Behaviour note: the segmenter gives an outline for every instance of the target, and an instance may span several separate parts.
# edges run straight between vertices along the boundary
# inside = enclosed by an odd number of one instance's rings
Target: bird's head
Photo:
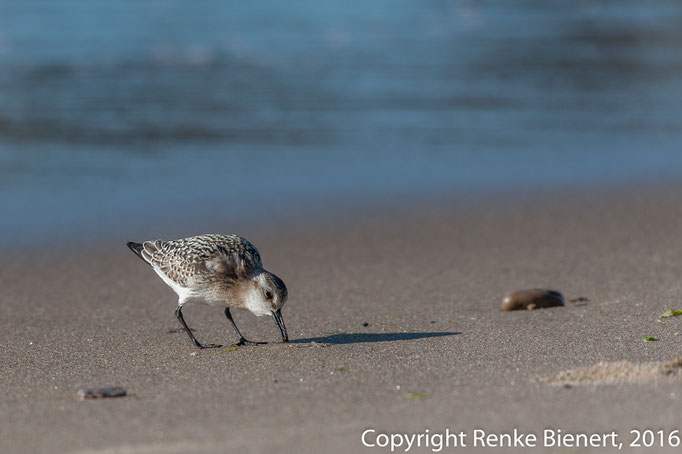
[[[281,310],[287,300],[288,295],[287,288],[283,281],[275,275],[263,269],[262,271],[252,276],[247,285],[247,289],[244,293],[244,305],[249,311],[258,316],[269,315],[274,319],[281,333],[283,342],[288,342],[288,337],[285,325],[282,317]]]

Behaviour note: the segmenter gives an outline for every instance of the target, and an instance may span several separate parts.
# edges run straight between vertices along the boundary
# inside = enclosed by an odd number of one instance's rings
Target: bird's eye
[[[266,299],[272,299],[273,295],[270,291],[266,291],[265,294]]]

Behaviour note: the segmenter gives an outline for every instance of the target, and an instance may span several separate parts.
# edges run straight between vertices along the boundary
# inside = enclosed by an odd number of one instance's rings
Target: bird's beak
[[[276,310],[278,311],[273,311],[272,310],[271,315],[278,327],[282,336],[282,341],[286,343],[286,342],[290,342],[289,341],[285,325],[282,317],[281,310],[281,309]]]

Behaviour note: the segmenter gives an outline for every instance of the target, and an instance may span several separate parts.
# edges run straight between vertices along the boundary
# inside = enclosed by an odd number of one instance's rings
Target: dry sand
[[[646,382],[666,378],[677,378],[682,364],[682,357],[668,362],[656,362],[634,363],[628,361],[600,362],[592,366],[578,368],[560,372],[556,374],[541,377],[541,381],[551,384],[567,386],[623,383]]]
[[[64,250],[33,248],[7,254],[1,268],[0,453],[146,453],[371,452],[360,443],[365,428],[396,432],[486,429],[506,433],[515,428],[537,433],[548,427],[586,433],[617,431],[626,444],[633,428],[682,429],[681,380],[678,373],[648,381],[616,382],[567,387],[550,385],[537,378],[572,374],[601,362],[637,364],[672,361],[682,353],[682,317],[658,319],[668,309],[682,309],[682,189],[631,189],[486,202],[478,206],[453,202],[405,203],[410,209],[361,210],[324,222],[301,221],[279,231],[238,231],[258,245],[266,265],[289,284],[290,301],[283,311],[293,343],[280,344],[274,322],[239,312],[234,316],[247,337],[274,343],[232,351],[196,350],[177,326],[174,294],[118,240]],[[511,290],[536,287],[557,288],[569,299],[586,296],[590,301],[536,311],[500,312],[501,297]],[[189,307],[185,315],[200,341],[230,343],[237,340],[220,311],[206,307]],[[80,401],[75,396],[79,387],[124,386],[131,395],[117,399]],[[228,224],[184,232],[234,231]],[[655,336],[659,342],[644,342],[644,336]],[[494,449],[475,449],[479,452],[502,452]]]

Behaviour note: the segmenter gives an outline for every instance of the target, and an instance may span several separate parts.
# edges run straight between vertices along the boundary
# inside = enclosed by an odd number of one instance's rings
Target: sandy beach
[[[629,361],[634,364],[666,362],[682,356],[682,318],[659,319],[668,309],[682,309],[680,242],[682,190],[668,188],[632,188],[487,201],[476,205],[442,201],[406,204],[400,209],[350,211],[331,222],[301,221],[279,229],[239,231],[259,247],[266,267],[280,275],[289,286],[289,301],[283,312],[293,342],[282,345],[272,320],[241,313],[234,315],[246,337],[273,343],[231,351],[194,349],[172,314],[177,297],[122,244],[102,242],[64,249],[39,246],[9,253],[2,262],[2,273],[0,451],[6,453],[390,452],[388,448],[365,448],[360,437],[367,428],[380,433],[467,432],[471,443],[474,429],[503,433],[517,430],[539,434],[546,428],[593,434],[616,431],[627,450],[632,429],[681,429],[680,379],[676,372],[630,382],[555,384],[541,378],[603,362]],[[568,300],[583,297],[590,301],[535,311],[500,312],[500,302],[505,293],[530,286],[560,289]],[[186,318],[200,340],[230,344],[237,339],[219,310],[197,306],[186,309]],[[77,401],[76,390],[92,386],[123,386],[131,394],[121,399]],[[501,451],[468,445],[456,449],[479,452]],[[610,448],[587,448],[580,452],[610,452]],[[210,228],[231,231],[230,225]],[[424,447],[409,452],[431,452]]]
[[[682,158],[682,32],[682,3],[674,1],[504,2],[282,2],[90,1],[34,2],[0,2],[0,454],[138,454],[474,452],[627,452],[679,452],[682,447]],[[267,345],[232,347],[239,340],[221,309],[188,305],[182,312],[198,341],[225,347],[198,350],[175,319],[177,295],[125,246],[130,241],[183,238],[205,233],[240,234],[258,247],[265,267],[285,281],[289,296],[283,315],[291,342],[285,344],[273,320],[232,310],[244,337]],[[550,304],[565,296],[564,307],[502,312],[504,295],[532,288]],[[97,387],[109,387],[126,396],[79,400]]]

